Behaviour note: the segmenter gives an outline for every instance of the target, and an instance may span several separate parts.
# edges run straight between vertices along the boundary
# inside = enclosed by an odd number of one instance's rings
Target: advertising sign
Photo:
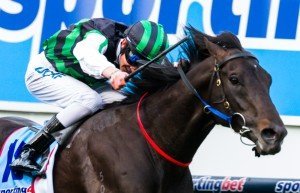
[[[0,101],[23,102],[39,102],[28,93],[24,83],[24,76],[28,61],[34,55],[41,51],[42,42],[58,30],[78,21],[84,18],[104,17],[130,24],[142,19],[148,19],[163,24],[170,38],[171,43],[182,37],[182,26],[189,24],[210,35],[215,35],[225,31],[230,31],[239,37],[244,47],[258,57],[262,66],[272,75],[273,79],[271,90],[271,96],[281,115],[292,116],[300,116],[300,90],[298,85],[300,81],[300,39],[299,10],[300,0],[171,0],[141,0],[137,1],[131,0],[49,0],[0,0],[0,57],[1,61],[0,92]]]
[[[193,187],[195,193],[208,193],[212,192],[225,193],[241,192],[254,193],[260,192],[269,193],[294,193],[299,192],[300,188],[300,183],[299,179],[288,179],[266,178],[251,178],[247,177],[213,176],[193,176]]]

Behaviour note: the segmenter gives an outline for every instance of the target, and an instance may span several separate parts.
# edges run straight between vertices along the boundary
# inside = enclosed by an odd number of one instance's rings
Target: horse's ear
[[[204,42],[206,46],[207,49],[212,56],[219,60],[222,60],[226,54],[226,50],[220,46],[210,41],[205,37],[204,38]]]

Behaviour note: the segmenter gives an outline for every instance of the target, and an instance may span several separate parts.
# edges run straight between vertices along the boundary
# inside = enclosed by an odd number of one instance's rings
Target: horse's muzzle
[[[260,134],[256,143],[256,151],[262,155],[273,155],[281,151],[281,145],[285,136],[287,135],[287,132],[285,128],[277,126],[279,127],[273,126],[275,127],[268,127],[263,129]]]

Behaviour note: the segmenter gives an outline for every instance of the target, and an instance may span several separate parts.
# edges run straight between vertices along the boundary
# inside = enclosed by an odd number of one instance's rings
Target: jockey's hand
[[[125,79],[128,75],[128,73],[126,72],[124,72],[120,70],[117,71],[111,74],[109,81],[112,87],[116,90],[117,90],[123,87],[126,83]]]

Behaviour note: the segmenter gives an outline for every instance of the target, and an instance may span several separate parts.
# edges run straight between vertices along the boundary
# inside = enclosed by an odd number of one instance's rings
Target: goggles
[[[141,65],[141,64],[136,61],[143,59],[141,57],[133,53],[129,47],[127,47],[125,51],[125,56],[127,63],[131,65],[132,66],[137,67]]]

